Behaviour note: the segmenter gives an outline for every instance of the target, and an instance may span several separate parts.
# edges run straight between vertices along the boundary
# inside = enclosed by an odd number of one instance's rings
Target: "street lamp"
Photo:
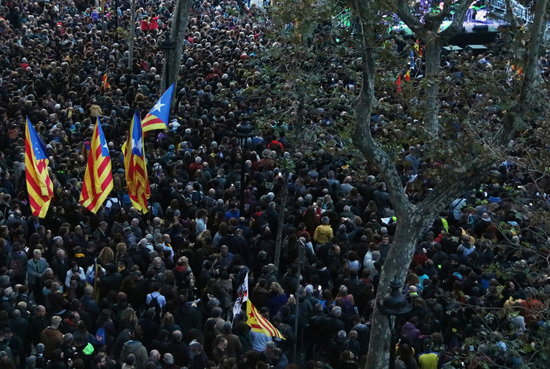
[[[383,297],[382,301],[378,301],[378,307],[382,314],[386,315],[388,317],[391,333],[390,356],[389,368],[394,369],[396,353],[395,354],[396,338],[395,327],[392,323],[392,316],[399,316],[407,314],[412,310],[412,306],[405,296],[401,291],[402,284],[395,279],[390,284],[391,291]]]
[[[161,82],[161,91],[164,91],[170,84],[170,82],[175,82],[168,80],[171,78],[170,73],[171,63],[170,59],[176,47],[176,41],[172,40],[169,36],[159,44],[159,48],[163,51],[164,55],[164,59],[163,72]]]
[[[247,121],[238,124],[236,128],[236,134],[242,153],[241,177],[240,192],[240,215],[243,216],[244,214],[244,202],[245,180],[245,160],[246,162],[245,152],[249,145],[249,142],[254,135],[253,126]]]

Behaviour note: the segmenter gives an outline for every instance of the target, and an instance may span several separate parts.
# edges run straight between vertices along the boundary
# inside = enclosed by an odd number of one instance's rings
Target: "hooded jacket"
[[[145,347],[140,341],[132,340],[128,340],[130,341],[125,342],[122,349],[121,356],[123,360],[127,358],[129,354],[134,354],[136,359],[135,364],[135,369],[142,369],[148,357],[147,349]]]

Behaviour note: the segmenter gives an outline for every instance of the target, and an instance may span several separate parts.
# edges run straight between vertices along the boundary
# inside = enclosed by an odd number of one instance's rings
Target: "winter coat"
[[[415,325],[409,322],[406,322],[403,326],[401,330],[401,333],[402,337],[405,337],[413,341],[414,341],[420,336],[420,332],[419,329],[414,326]]]
[[[314,242],[315,240],[317,244],[324,244],[330,242],[333,238],[333,231],[330,225],[318,225],[315,230],[313,236]]]
[[[43,257],[38,260],[32,258],[27,261],[27,267],[26,269],[27,271],[28,285],[34,286],[40,279],[43,273],[49,266],[47,261]]]
[[[131,354],[134,354],[136,358],[135,365],[135,369],[141,369],[144,367],[144,363],[147,361],[148,357],[147,349],[145,347],[140,341],[132,340],[128,340],[130,341],[125,342],[122,349],[121,355],[121,359],[124,360]]]
[[[63,335],[57,328],[48,327],[43,330],[40,336],[40,342],[44,344],[45,347],[44,354],[46,358],[51,358],[51,354],[55,349],[60,347],[63,342]]]

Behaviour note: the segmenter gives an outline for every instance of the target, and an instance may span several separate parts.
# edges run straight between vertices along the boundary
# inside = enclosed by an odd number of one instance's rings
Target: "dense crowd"
[[[391,244],[396,225],[384,182],[374,174],[363,180],[342,157],[334,157],[320,147],[304,154],[281,131],[264,130],[251,139],[250,147],[243,149],[235,136],[236,125],[252,120],[266,99],[246,99],[247,93],[275,87],[256,61],[271,44],[265,35],[271,25],[262,10],[236,1],[197,2],[192,10],[172,120],[167,131],[148,135],[145,145],[152,191],[147,215],[133,209],[125,189],[121,147],[134,109],[147,112],[158,97],[163,55],[158,43],[165,37],[174,3],[138,0],[136,53],[129,69],[126,42],[130,3],[120,0],[118,13],[80,1],[53,0],[40,2],[7,0],[0,5],[0,290],[0,367],[29,369],[104,368],[142,369],[209,368],[358,368],[368,349],[371,316],[379,275]],[[511,207],[517,191],[529,202],[549,200],[511,161],[494,167],[491,184],[454,201],[424,234],[417,246],[405,288],[413,307],[411,313],[398,319],[396,329],[398,340],[396,368],[417,369],[460,368],[464,360],[469,368],[524,365],[511,343],[517,339],[539,349],[537,340],[550,330],[547,311],[550,279],[538,271],[548,269],[548,241]],[[115,189],[96,216],[78,204],[88,144],[96,117],[101,117],[113,164]],[[26,115],[31,119],[48,150],[55,195],[46,219],[31,217],[25,187],[23,126]],[[253,331],[245,323],[246,317],[232,315],[233,301],[248,271],[250,301],[287,338],[281,341]],[[335,63],[325,87],[328,96],[349,90],[354,79]],[[296,163],[288,182],[286,214],[280,225],[283,152],[291,150]],[[414,146],[403,151],[403,174],[418,174],[426,167],[421,148]],[[391,114],[374,116],[375,130],[384,131],[385,120],[415,123],[392,96],[385,96],[396,107]],[[327,126],[351,108],[345,103],[321,113],[317,110],[307,117],[312,124],[322,119]],[[493,58],[463,55],[479,68],[486,68]],[[276,235],[282,232],[282,252],[278,268],[274,265]],[[288,101],[274,97],[268,103],[282,109]],[[101,76],[106,72],[111,89],[101,88]],[[541,67],[548,78],[548,58],[542,57]],[[408,187],[410,197],[426,189]],[[497,120],[500,113],[492,108],[489,112]]]

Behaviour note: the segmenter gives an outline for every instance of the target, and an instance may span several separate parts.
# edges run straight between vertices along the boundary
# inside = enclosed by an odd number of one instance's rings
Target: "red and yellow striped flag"
[[[108,82],[108,76],[107,72],[105,72],[102,77],[102,84],[101,86],[103,90],[106,90],[111,88],[110,84]]]
[[[277,328],[276,328],[265,318],[259,313],[250,300],[247,300],[247,319],[246,324],[251,327],[252,331],[264,334],[271,337],[276,337],[280,339],[285,340],[284,336],[280,332]]]
[[[97,122],[92,135],[86,170],[82,186],[79,202],[90,211],[95,214],[101,206],[113,188],[113,182],[112,169],[108,146],[101,126],[99,118],[97,118]]]
[[[25,167],[27,190],[29,197],[29,202],[32,214],[41,218],[45,217],[49,207],[53,194],[53,183],[49,177],[48,166],[49,161],[46,150],[38,135],[28,117],[25,126]]]
[[[135,112],[130,128],[127,140],[122,146],[122,150],[124,154],[124,160],[125,174],[128,191],[132,204],[136,209],[144,214],[148,212],[148,205],[147,201],[150,196],[150,189],[148,176],[143,145],[142,128],[139,114]]]

